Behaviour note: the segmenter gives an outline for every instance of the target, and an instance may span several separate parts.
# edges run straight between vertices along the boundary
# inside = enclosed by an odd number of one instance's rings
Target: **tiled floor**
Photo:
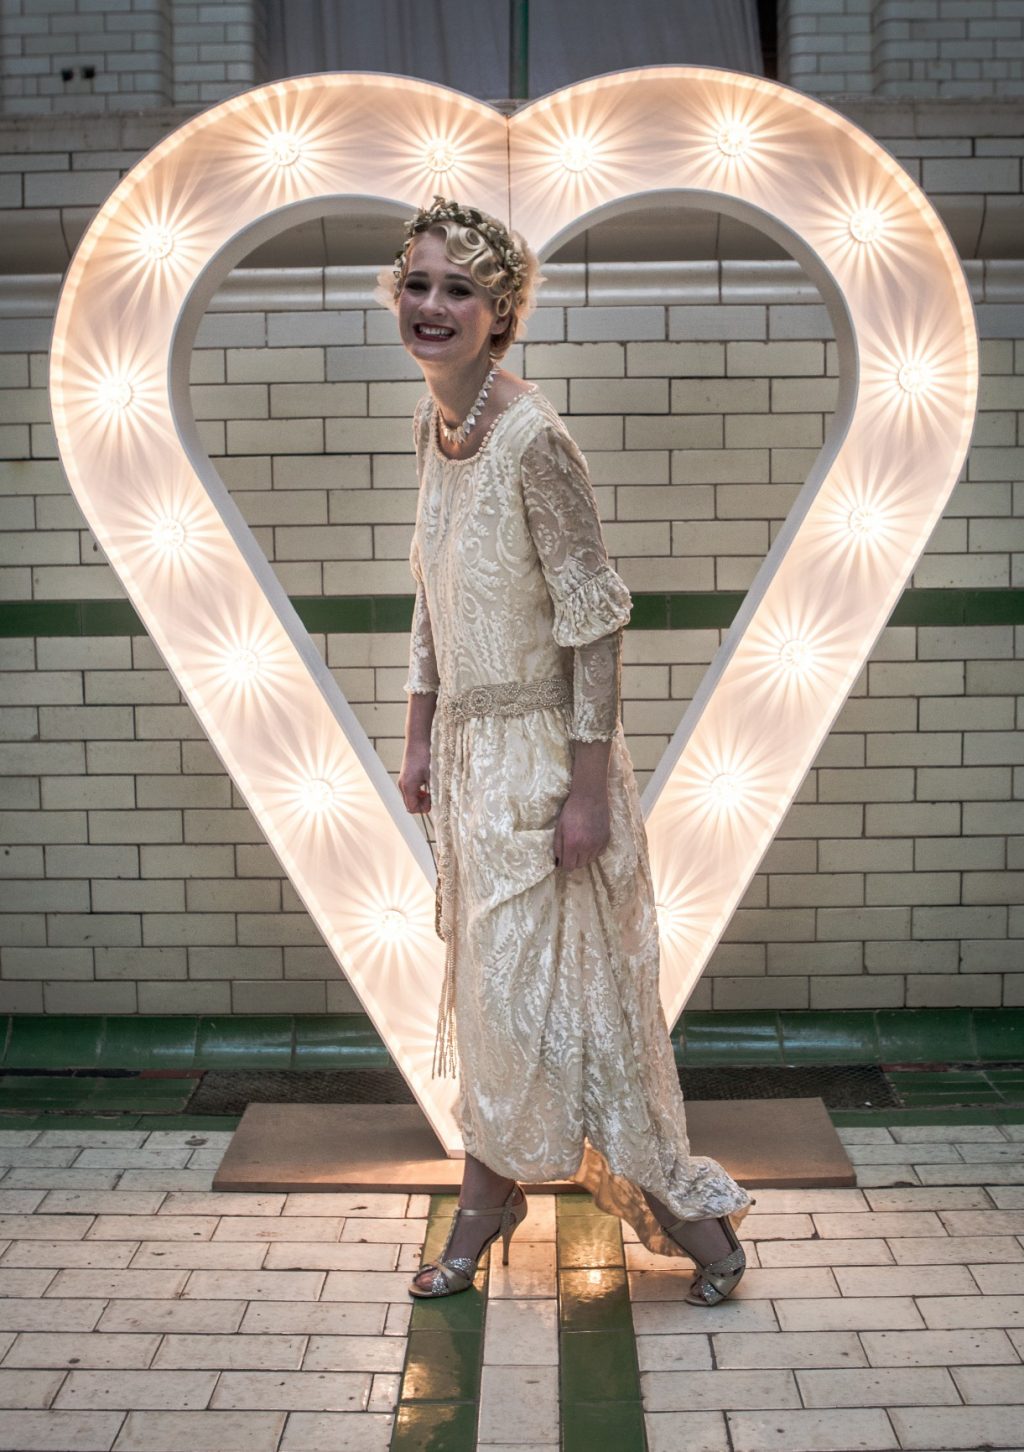
[[[750,1266],[733,1299],[713,1309],[685,1305],[690,1263],[654,1257],[583,1196],[534,1196],[503,1268],[499,1240],[472,1293],[412,1302],[405,1289],[412,1270],[441,1249],[455,1198],[385,1194],[229,1195],[211,1193],[212,1175],[232,1131],[46,1128],[0,1129],[0,1441],[7,1452],[180,1452],[313,1452],[327,1447],[348,1452],[584,1452],[656,1452],[821,1452],[872,1449],[1024,1448],[1024,1124],[945,1124],[840,1128],[858,1172],[857,1189],[757,1192],[757,1205],[741,1226]]]

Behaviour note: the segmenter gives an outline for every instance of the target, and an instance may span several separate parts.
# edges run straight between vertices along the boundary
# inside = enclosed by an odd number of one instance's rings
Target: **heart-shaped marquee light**
[[[256,244],[307,219],[373,203],[400,221],[440,190],[511,221],[544,257],[596,219],[640,205],[647,194],[733,214],[780,241],[818,285],[832,316],[839,346],[840,397],[826,444],[646,791],[644,800],[662,937],[662,1005],[674,1024],[900,595],[956,482],[974,426],[978,339],[966,280],[945,229],[923,193],[882,148],[839,113],[799,92],[753,76],[708,68],[665,66],[613,73],[564,89],[507,117],[468,96],[408,78],[364,73],[316,74],[252,90],[187,121],[121,181],[81,241],[62,288],[51,353],[52,406],[62,462],[88,523],[177,681],[449,1154],[463,1153],[453,1110],[456,1081],[429,1077],[444,949],[434,932],[433,865],[427,843],[200,444],[188,397],[189,359],[198,321],[219,283]]]

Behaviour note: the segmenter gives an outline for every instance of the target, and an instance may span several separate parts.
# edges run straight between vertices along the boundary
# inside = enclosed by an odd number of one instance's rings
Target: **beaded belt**
[[[530,682],[512,681],[474,686],[454,695],[438,694],[438,705],[452,721],[463,721],[471,717],[487,715],[516,716],[540,707],[568,704],[573,698],[573,681],[561,676]]]

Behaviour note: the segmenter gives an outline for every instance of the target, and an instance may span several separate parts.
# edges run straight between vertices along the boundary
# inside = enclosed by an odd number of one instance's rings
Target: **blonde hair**
[[[474,282],[488,293],[494,301],[497,320],[509,319],[508,325],[500,335],[491,339],[490,356],[499,360],[526,331],[526,320],[536,307],[536,291],[547,279],[540,274],[540,262],[520,232],[507,229],[496,219],[482,213],[480,218],[509,237],[511,246],[518,250],[526,263],[518,290],[512,272],[479,229],[450,218],[439,218],[409,236],[395,263],[380,270],[374,292],[375,299],[397,315],[399,297],[405,284],[413,246],[417,238],[427,232],[440,232],[445,238],[445,254],[449,261],[467,267]]]

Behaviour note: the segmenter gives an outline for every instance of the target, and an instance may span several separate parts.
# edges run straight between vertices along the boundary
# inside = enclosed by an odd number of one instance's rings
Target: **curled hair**
[[[481,218],[509,239],[508,251],[517,250],[523,261],[517,286],[513,270],[477,227],[444,216],[411,233],[393,265],[380,269],[373,295],[376,300],[397,315],[399,298],[408,272],[412,248],[417,238],[427,231],[441,233],[444,237],[445,254],[450,262],[467,267],[473,281],[487,292],[494,301],[497,320],[509,319],[506,328],[491,341],[490,356],[499,360],[526,331],[526,320],[536,307],[536,292],[547,279],[541,275],[538,259],[520,232],[507,230],[499,221],[481,213]]]

